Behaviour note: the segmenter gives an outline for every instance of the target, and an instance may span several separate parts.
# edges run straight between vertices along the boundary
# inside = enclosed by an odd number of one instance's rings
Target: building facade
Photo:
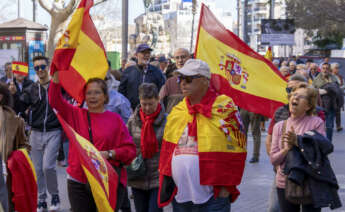
[[[193,52],[195,48],[201,5],[203,3],[210,8],[220,21],[230,30],[232,30],[233,21],[231,13],[222,9],[216,7],[216,0],[197,0],[196,13],[194,17],[194,27],[192,27],[193,23],[192,2],[191,0],[154,0],[148,9],[147,7],[146,13],[135,19],[136,27],[136,34],[139,39],[136,40],[139,42],[143,42],[143,38],[146,37],[145,42],[149,38],[151,39],[147,42],[152,45],[152,41],[156,41],[156,46],[153,46],[156,54],[162,54],[168,55],[173,53],[174,49],[179,48],[185,48]],[[158,29],[157,37],[156,40],[152,40],[154,37],[151,29]],[[151,16],[155,16],[159,17],[159,20],[150,19]]]
[[[260,54],[264,54],[269,46],[261,44],[261,20],[270,18],[270,4],[268,4],[268,0],[248,0],[247,17],[248,22],[247,29],[249,40],[249,46]],[[275,57],[285,57],[293,55],[302,55],[311,48],[313,47],[311,44],[311,38],[307,36],[304,30],[300,29],[296,29],[295,36],[295,46],[273,46],[273,52]],[[287,19],[286,4],[285,0],[275,0],[274,2],[273,19]],[[241,0],[240,9],[240,36],[243,40],[243,29],[244,13],[243,15],[244,7],[244,2],[245,1]]]

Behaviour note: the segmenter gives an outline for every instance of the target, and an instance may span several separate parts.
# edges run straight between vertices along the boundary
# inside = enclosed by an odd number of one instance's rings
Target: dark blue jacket
[[[316,208],[329,207],[332,209],[338,208],[342,205],[337,191],[339,187],[337,180],[327,156],[329,154],[333,151],[333,145],[326,137],[315,131],[309,131],[302,136],[298,136],[298,147],[293,147],[287,155],[284,171],[288,178],[301,186],[303,181],[307,180],[309,184],[312,195],[313,205]]]
[[[147,69],[144,70],[140,68],[136,65],[129,67],[125,69],[121,77],[121,79],[118,91],[121,93],[130,101],[132,109],[135,110],[136,107],[139,103],[138,87],[144,82],[149,83],[153,83],[157,86],[158,90],[158,92],[165,83],[165,78],[163,74],[159,69],[154,66],[150,65],[148,65]]]

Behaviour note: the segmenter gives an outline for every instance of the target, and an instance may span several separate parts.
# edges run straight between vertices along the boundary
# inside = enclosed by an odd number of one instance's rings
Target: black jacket
[[[327,156],[329,153],[333,152],[333,145],[327,138],[315,131],[309,131],[302,136],[298,136],[298,147],[293,147],[287,155],[284,171],[288,178],[298,184],[302,185],[303,181],[307,178],[310,188],[313,201],[313,206],[316,208],[329,207],[332,209],[338,208],[342,205],[337,191],[339,187],[337,181],[337,180]]]
[[[337,83],[333,82],[332,83],[328,83],[322,86],[321,88],[326,90],[327,92],[327,94],[321,96],[322,104],[326,111],[335,110],[336,110],[344,105],[344,101],[342,92]]]
[[[54,112],[50,106],[48,100],[48,92],[43,86],[38,83],[33,83],[23,91],[19,98],[25,107],[25,109],[30,108],[29,117],[29,125],[35,130],[42,131],[40,132],[55,130],[61,128],[60,124]]]
[[[125,69],[121,77],[121,80],[118,91],[121,93],[130,101],[132,109],[135,110],[136,107],[139,103],[139,99],[138,90],[139,86],[144,82],[149,83],[153,83],[157,86],[158,92],[164,84],[165,82],[165,78],[162,72],[157,68],[149,64],[147,70],[143,70],[136,65],[135,66],[131,66]]]
[[[28,122],[28,118],[26,113],[25,112],[26,108],[25,104],[21,101],[20,102],[20,97],[22,93],[23,95],[24,90],[31,86],[31,84],[34,82],[26,78],[25,78],[22,85],[22,89],[21,90],[16,80],[14,78],[14,81],[17,91],[13,96],[14,102],[14,109],[17,114],[24,118],[25,121]]]

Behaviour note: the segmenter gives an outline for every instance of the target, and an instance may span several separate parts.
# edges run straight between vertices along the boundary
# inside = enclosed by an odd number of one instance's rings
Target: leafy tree
[[[307,30],[309,34],[315,35],[314,40],[315,40],[314,44],[318,45],[320,47],[324,47],[329,44],[333,43],[338,45],[338,47],[341,46],[341,41],[344,36],[345,38],[345,18],[344,14],[345,8],[345,0],[286,0],[288,17],[295,20],[296,27],[301,28]]]

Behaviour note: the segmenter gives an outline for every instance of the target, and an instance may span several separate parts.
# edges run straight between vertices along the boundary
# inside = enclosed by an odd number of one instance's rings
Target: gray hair
[[[295,61],[291,61],[290,60],[289,65],[296,65],[296,62]]]
[[[339,68],[340,65],[338,65],[340,64],[336,62],[331,64],[331,69],[338,68]]]
[[[190,53],[188,49],[184,48],[177,48],[176,50],[175,48],[174,55],[175,53],[175,52],[180,51],[182,51],[188,54],[189,56]]]
[[[142,83],[139,87],[139,99],[150,99],[154,98],[158,99],[158,89],[156,85],[152,83]]]
[[[282,66],[280,69],[280,71],[286,70],[289,71],[289,67],[285,66]]]
[[[297,73],[293,75],[292,75],[289,80],[290,81],[296,81],[303,82],[307,83],[309,81],[302,75]]]

